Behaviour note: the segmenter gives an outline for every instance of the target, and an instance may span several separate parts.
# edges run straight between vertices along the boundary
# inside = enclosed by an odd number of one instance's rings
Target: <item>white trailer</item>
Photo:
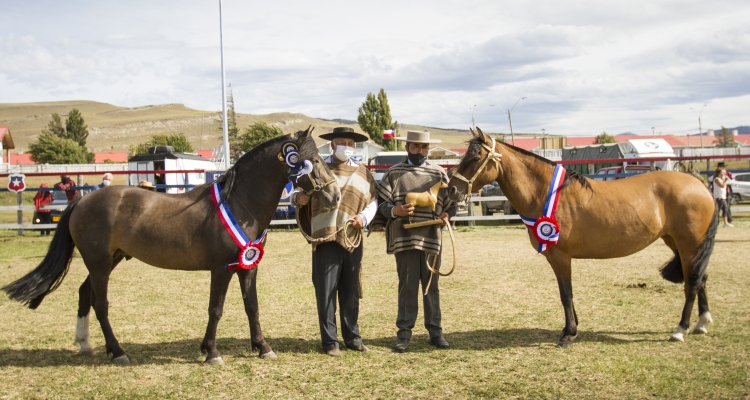
[[[209,160],[197,155],[186,153],[175,152],[171,146],[157,146],[149,149],[149,153],[133,156],[128,162],[128,170],[148,171],[161,170],[168,171],[191,170],[217,170],[215,164]],[[169,173],[163,174],[145,173],[129,174],[128,179],[128,185],[134,186],[144,180],[156,185],[200,185],[206,183],[205,173],[201,172],[193,173]],[[187,188],[161,188],[157,187],[157,191],[172,193],[184,193]]]

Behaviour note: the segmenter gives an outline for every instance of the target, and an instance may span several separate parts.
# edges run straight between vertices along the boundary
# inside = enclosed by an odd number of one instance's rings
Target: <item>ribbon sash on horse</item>
[[[545,204],[542,216],[536,219],[522,216],[521,217],[527,228],[531,229],[535,237],[539,243],[538,249],[538,253],[545,251],[549,245],[558,243],[560,229],[558,223],[554,217],[559,200],[560,194],[560,188],[565,180],[566,170],[559,164],[555,166],[551,183],[547,193]]]
[[[226,203],[221,201],[221,188],[218,182],[212,185],[212,200],[220,220],[231,237],[240,249],[237,263],[232,263],[225,266],[229,269],[240,269],[247,270],[255,268],[261,260],[264,254],[264,250],[262,242],[268,232],[265,229],[262,233],[256,240],[250,241],[232,215]]]

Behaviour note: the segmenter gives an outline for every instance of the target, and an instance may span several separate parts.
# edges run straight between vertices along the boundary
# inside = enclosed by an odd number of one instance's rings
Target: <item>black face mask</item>
[[[420,166],[425,162],[427,156],[423,156],[420,151],[420,153],[412,154],[414,153],[408,153],[408,159],[413,165]]]

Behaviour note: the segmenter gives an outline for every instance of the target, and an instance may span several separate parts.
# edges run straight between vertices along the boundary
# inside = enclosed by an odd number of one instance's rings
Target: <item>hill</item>
[[[154,134],[175,133],[182,133],[188,138],[195,149],[209,149],[221,144],[220,119],[221,112],[196,110],[188,108],[181,104],[150,105],[131,108],[96,102],[79,100],[75,101],[0,104],[0,125],[9,126],[17,149],[26,150],[29,143],[35,141],[38,135],[51,119],[51,113],[57,113],[63,116],[76,107],[82,114],[89,129],[88,147],[93,151],[127,151],[127,146],[144,142]],[[361,132],[355,121],[342,119],[326,120],[295,113],[278,113],[259,115],[237,113],[238,126],[242,129],[257,121],[261,121],[280,127],[286,134],[305,129],[310,125],[316,126],[315,137],[331,131],[335,126],[349,126]],[[433,136],[444,141],[444,147],[462,147],[464,142],[470,138],[466,131],[432,128],[415,125],[402,124],[402,135],[407,130],[430,130]]]

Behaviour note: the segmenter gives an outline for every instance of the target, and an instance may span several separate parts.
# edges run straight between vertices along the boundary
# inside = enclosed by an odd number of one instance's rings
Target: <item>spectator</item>
[[[39,190],[36,194],[33,200],[36,208],[35,216],[35,220],[38,219],[38,224],[52,224],[51,215],[51,210],[42,208],[44,206],[52,203],[53,199],[52,193],[49,191],[43,191]],[[50,235],[50,229],[40,229],[40,236]],[[39,188],[48,188],[47,183],[42,183]]]
[[[713,185],[713,194],[718,208],[722,213],[724,221],[724,227],[734,227],[728,219],[728,215],[730,215],[729,209],[729,205],[727,201],[727,186],[736,182],[729,178],[725,169],[717,168],[714,174]]]
[[[105,187],[110,186],[113,179],[113,175],[110,173],[105,173],[102,178],[102,183],[98,185],[93,186],[92,191],[93,191],[104,188]]]
[[[150,182],[146,180],[141,180],[137,185],[138,188],[147,189],[145,190],[155,191],[155,186]]]
[[[77,198],[78,196],[76,189],[76,185],[74,181],[70,177],[69,175],[60,175],[61,181],[54,185],[54,188],[60,190],[64,190],[67,198],[69,202]]]
[[[726,216],[729,224],[733,223],[732,222],[731,205],[732,192],[733,193],[731,185],[727,185],[726,189],[727,195],[727,205],[726,212],[727,212]],[[715,174],[708,177],[709,190],[713,192],[713,181],[715,177]],[[718,162],[717,169],[726,169],[726,165],[725,162]],[[733,180],[733,176],[731,172],[726,171],[726,176],[731,180]]]

